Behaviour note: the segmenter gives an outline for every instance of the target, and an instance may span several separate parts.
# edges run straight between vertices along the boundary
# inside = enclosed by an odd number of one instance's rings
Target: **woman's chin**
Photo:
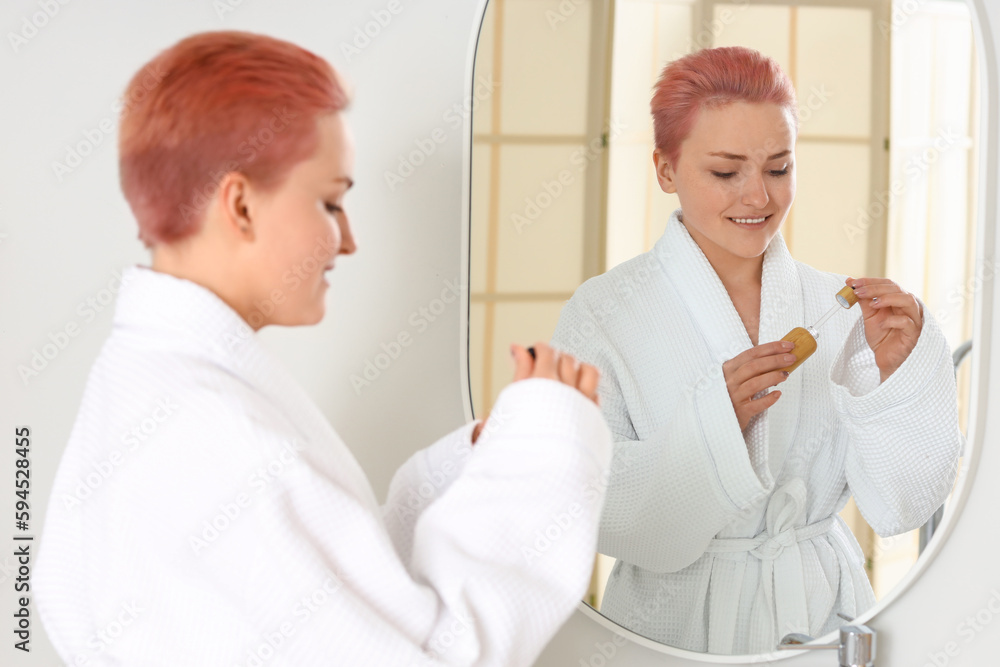
[[[268,323],[280,326],[306,326],[318,324],[325,317],[325,304],[321,299],[320,302],[307,308],[298,309],[290,312],[287,310],[279,316],[275,317]]]
[[[744,259],[752,259],[761,257],[766,250],[768,244],[764,243],[756,243],[752,244],[742,244],[738,246],[730,246],[726,248],[731,255]]]
[[[311,309],[306,313],[302,317],[298,324],[303,326],[319,324],[325,316],[325,304],[321,304],[318,308]]]

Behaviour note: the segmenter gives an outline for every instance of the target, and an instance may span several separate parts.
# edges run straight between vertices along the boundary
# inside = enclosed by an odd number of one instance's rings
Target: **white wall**
[[[15,425],[33,426],[32,534],[39,534],[53,474],[73,421],[88,368],[110,328],[111,307],[87,322],[76,308],[88,298],[99,298],[118,268],[147,260],[118,186],[113,132],[60,183],[50,165],[105,120],[132,73],[157,52],[194,31],[234,28],[266,33],[294,41],[326,57],[354,83],[356,99],[349,117],[358,145],[355,188],[346,199],[359,242],[359,253],[341,262],[332,276],[326,320],[314,328],[266,330],[260,335],[289,365],[355,452],[381,495],[393,470],[409,454],[467,419],[467,390],[461,357],[466,335],[460,324],[464,301],[452,304],[422,333],[409,315],[431,304],[451,280],[465,282],[463,266],[463,162],[467,157],[468,126],[453,129],[446,112],[469,94],[473,34],[485,0],[307,2],[266,0],[228,0],[236,9],[218,16],[219,1],[175,0],[169,3],[129,3],[124,0],[68,2],[16,52],[6,37],[40,9],[39,0],[7,0],[0,11],[6,44],[0,47],[4,143],[0,174],[0,419],[0,490],[13,482],[13,433]],[[958,625],[987,605],[991,590],[1000,588],[995,552],[1000,548],[991,509],[1000,505],[1000,488],[988,482],[1000,472],[1000,454],[986,447],[968,506],[931,570],[872,624],[881,631],[882,667],[919,667],[952,640],[961,652],[948,665],[993,665],[1000,642],[1000,620],[995,620],[968,641]],[[545,666],[578,665],[611,635],[580,612],[571,619],[538,663]],[[403,330],[415,341],[359,396],[349,378]],[[439,127],[447,138],[415,173],[391,193],[382,176]],[[81,329],[37,377],[23,384],[15,369],[71,322]],[[12,650],[10,635],[0,645],[0,663],[14,665],[53,665],[57,661],[35,618],[31,655]],[[10,619],[14,606],[11,527],[6,518],[0,531],[0,616]],[[620,650],[608,664],[677,665],[689,663],[634,644]],[[362,50],[348,58],[342,50],[377,12],[401,8]],[[991,178],[997,181],[997,112],[987,115]],[[997,55],[988,41],[989,104],[997,110]],[[1000,25],[1000,7],[975,0],[978,12],[986,24]],[[985,437],[995,439],[1000,428],[995,415],[984,415]],[[0,491],[0,517],[12,517],[13,497]],[[832,654],[809,661],[795,657],[787,665],[835,664]],[[984,188],[990,221],[996,220],[995,188]],[[1000,379],[1000,359],[992,360],[989,375]]]

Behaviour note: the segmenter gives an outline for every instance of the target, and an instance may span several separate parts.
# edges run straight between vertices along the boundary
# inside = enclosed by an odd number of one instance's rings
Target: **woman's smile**
[[[767,226],[773,214],[769,214],[765,216],[745,217],[734,218],[736,217],[727,217],[726,219],[741,228],[749,230],[757,230],[762,229]]]

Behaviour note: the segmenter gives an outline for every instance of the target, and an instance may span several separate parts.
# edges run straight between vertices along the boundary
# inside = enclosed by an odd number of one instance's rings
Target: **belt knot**
[[[786,547],[791,547],[797,543],[795,528],[789,527],[775,535],[769,536],[769,538],[758,547],[752,550],[751,554],[761,560],[775,560],[780,556]]]

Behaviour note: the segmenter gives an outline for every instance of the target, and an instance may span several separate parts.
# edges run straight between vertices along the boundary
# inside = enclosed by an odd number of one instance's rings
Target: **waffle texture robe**
[[[838,611],[854,618],[875,603],[858,542],[838,514],[852,494],[862,514],[879,535],[888,536],[920,527],[948,496],[964,441],[958,425],[956,384],[947,340],[926,308],[919,341],[903,364],[883,383],[864,334],[861,306],[837,314],[819,330],[818,351],[778,386],[783,395],[741,433],[721,365],[753,345],[723,283],[684,226],[678,208],[653,249],[585,282],[564,306],[551,344],[601,368],[600,401],[615,441],[608,493],[600,528],[598,551],[618,559],[609,577],[601,613],[643,636],[691,650],[726,654],[770,651],[787,632],[818,636],[842,625]],[[778,341],[794,327],[810,325],[835,304],[834,294],[844,286],[846,276],[821,272],[792,259],[779,232],[764,252],[758,342]]]
[[[71,436],[57,472],[32,583],[44,628],[66,664],[149,666],[468,665],[529,665],[575,608],[589,581],[613,441],[599,408],[575,389],[545,378],[526,379],[504,388],[474,448],[470,443],[473,421],[413,455],[393,477],[387,503],[379,505],[359,464],[313,402],[231,307],[202,286],[142,267],[126,268],[110,334],[91,370]]]

